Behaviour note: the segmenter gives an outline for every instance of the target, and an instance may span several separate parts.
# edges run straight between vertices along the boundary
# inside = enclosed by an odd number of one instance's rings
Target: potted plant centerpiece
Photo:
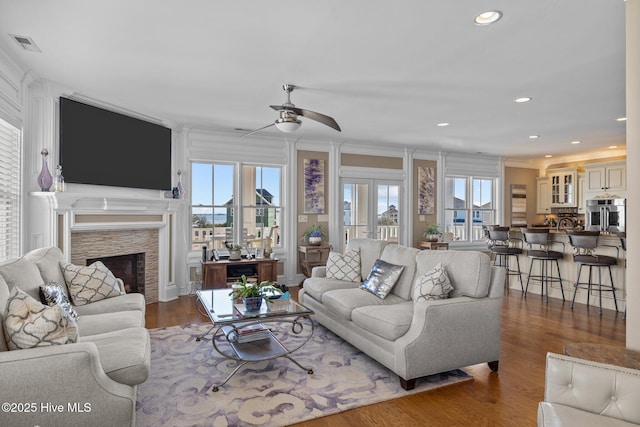
[[[229,251],[229,260],[239,260],[241,259],[241,255],[242,245],[237,244],[229,243],[225,241],[225,245],[226,247]]]
[[[425,229],[423,233],[423,235],[426,241],[431,242],[438,242],[438,241],[442,234],[439,229],[439,226],[436,224],[428,224]]]
[[[241,275],[241,280],[235,283],[232,291],[229,295],[235,298],[242,298],[244,304],[247,311],[259,311],[266,294],[271,294],[275,288],[272,282],[264,281],[260,283],[248,283],[245,275]]]
[[[304,232],[301,238],[301,242],[307,240],[309,245],[318,246],[322,244],[323,239],[326,235],[324,230],[322,226],[315,223],[308,229]]]

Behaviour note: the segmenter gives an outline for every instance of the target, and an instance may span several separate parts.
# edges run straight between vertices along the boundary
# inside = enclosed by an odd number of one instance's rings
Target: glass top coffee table
[[[259,311],[246,311],[243,303],[236,303],[231,294],[232,288],[201,290],[196,292],[197,297],[196,308],[202,314],[209,317],[212,325],[207,332],[195,339],[199,342],[213,331],[211,339],[213,347],[223,357],[241,362],[224,381],[211,387],[214,393],[247,363],[268,360],[280,357],[287,358],[309,374],[313,374],[313,370],[302,366],[290,356],[310,340],[314,331],[314,324],[310,317],[314,312],[291,299],[287,302],[276,300],[273,304],[264,300]]]

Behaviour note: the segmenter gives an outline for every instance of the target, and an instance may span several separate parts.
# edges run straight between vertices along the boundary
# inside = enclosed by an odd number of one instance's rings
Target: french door
[[[370,179],[344,179],[342,187],[343,213],[343,221],[342,234],[345,247],[349,240],[355,238],[369,238],[399,243],[401,222],[401,202],[400,197],[402,186],[402,181],[394,181]]]

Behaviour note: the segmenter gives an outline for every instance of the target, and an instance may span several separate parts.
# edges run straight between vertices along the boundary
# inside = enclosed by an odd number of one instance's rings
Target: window
[[[224,253],[226,252],[225,242],[239,244],[251,251],[269,244],[272,248],[281,246],[281,168],[260,165],[227,164],[219,163],[192,163],[192,250],[200,250],[204,244],[210,249],[214,248]]]
[[[20,193],[21,159],[20,130],[0,118],[0,242],[0,261],[19,256],[20,226],[20,208],[21,204]]]
[[[445,232],[450,233],[448,237],[455,241],[462,241],[475,242],[484,240],[482,226],[491,224],[495,224],[496,213],[495,192],[496,179],[492,178],[483,178],[460,176],[446,176],[445,181]]]

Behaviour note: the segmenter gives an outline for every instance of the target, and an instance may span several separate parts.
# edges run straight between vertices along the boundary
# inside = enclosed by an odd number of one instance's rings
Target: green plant
[[[324,239],[326,236],[323,226],[319,225],[315,222],[312,226],[303,233],[300,239],[301,241],[305,241],[306,240],[310,237],[320,237]]]
[[[432,235],[436,235],[441,236],[442,234],[439,229],[439,225],[437,224],[428,224],[425,228],[423,234],[424,238],[425,237]]]
[[[225,247],[229,250],[238,251],[242,250],[243,246],[239,244],[235,244],[225,241]]]
[[[264,297],[265,293],[269,293],[275,289],[273,282],[264,281],[260,283],[248,283],[245,275],[241,275],[241,280],[234,283],[234,285],[237,285],[229,295],[239,297],[245,298],[258,297]]]

